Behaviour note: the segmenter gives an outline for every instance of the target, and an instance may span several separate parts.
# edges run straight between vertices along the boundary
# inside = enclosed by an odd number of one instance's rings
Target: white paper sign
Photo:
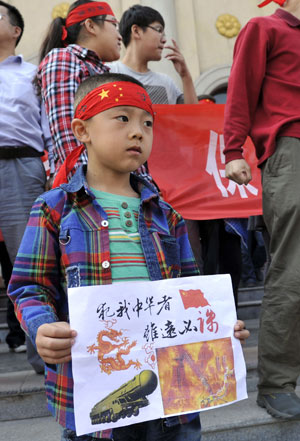
[[[188,277],[149,282],[116,283],[111,285],[84,287],[68,289],[70,324],[78,333],[72,352],[72,362],[74,381],[74,398],[76,431],[79,435],[154,419],[205,410],[229,404],[247,398],[246,383],[246,369],[240,342],[232,336],[236,316],[230,276],[226,275]]]

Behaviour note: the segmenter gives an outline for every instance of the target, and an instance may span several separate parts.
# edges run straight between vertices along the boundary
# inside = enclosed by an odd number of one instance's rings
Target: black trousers
[[[8,334],[6,337],[6,342],[10,348],[16,345],[18,346],[25,343],[25,335],[23,331],[20,326],[19,322],[16,317],[14,311],[13,304],[8,297],[7,302],[7,313],[6,317],[9,330]],[[12,265],[4,242],[2,240],[0,243],[0,262],[2,270],[3,280],[4,278],[5,287],[7,288],[12,271]]]

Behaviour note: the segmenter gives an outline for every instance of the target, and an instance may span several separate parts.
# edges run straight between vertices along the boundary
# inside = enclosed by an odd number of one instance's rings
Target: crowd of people
[[[176,42],[166,46],[165,21],[159,12],[147,6],[135,5],[125,11],[119,23],[110,6],[105,2],[78,0],[71,5],[67,17],[54,19],[40,48],[40,62],[38,68],[24,61],[15,51],[25,26],[22,16],[14,6],[0,0],[0,72],[1,90],[0,107],[4,116],[0,123],[0,228],[3,235],[0,250],[0,259],[9,295],[8,310],[9,333],[6,342],[13,351],[27,350],[28,360],[37,373],[44,373],[48,406],[62,428],[62,440],[114,439],[119,440],[201,440],[201,427],[198,413],[152,421],[78,437],[75,432],[71,348],[77,333],[68,324],[67,288],[136,280],[155,280],[203,274],[231,272],[236,303],[240,279],[246,287],[263,280],[262,269],[267,259],[268,269],[260,329],[258,403],[276,418],[300,418],[300,400],[294,392],[299,371],[297,336],[297,242],[294,237],[297,226],[297,198],[296,183],[298,146],[297,83],[298,64],[295,47],[288,43],[297,39],[300,23],[300,0],[275,0],[281,7],[272,16],[251,20],[238,36],[229,84],[224,127],[227,177],[245,185],[251,180],[251,170],[242,155],[242,147],[248,134],[253,139],[263,176],[264,212],[268,233],[264,242],[260,232],[249,232],[244,220],[185,221],[162,199],[146,163],[152,148],[154,115],[152,104],[197,104],[198,100],[190,72]],[[170,50],[166,56],[173,64],[182,81],[182,92],[169,76],[150,71],[148,62],[161,60],[163,48]],[[234,328],[234,336],[243,342],[250,334],[239,319]],[[49,153],[50,175],[47,181],[42,159],[45,150]],[[126,49],[123,59],[119,61],[122,40]],[[118,229],[121,239],[116,240],[112,230]],[[267,240],[271,240],[266,254],[263,248]],[[118,257],[126,254],[126,267]],[[81,227],[88,218],[89,229]],[[89,239],[92,228],[94,240]]]

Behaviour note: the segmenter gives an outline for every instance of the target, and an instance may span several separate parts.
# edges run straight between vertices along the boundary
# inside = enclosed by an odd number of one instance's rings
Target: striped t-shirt
[[[107,214],[110,245],[110,249],[112,278],[113,283],[118,282],[142,280],[146,281],[150,280],[145,258],[141,244],[140,235],[138,229],[138,215],[140,203],[140,198],[131,197],[127,197],[100,191],[90,188],[98,202]]]

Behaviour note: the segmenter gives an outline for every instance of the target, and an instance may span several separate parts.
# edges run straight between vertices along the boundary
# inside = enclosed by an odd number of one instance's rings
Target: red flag
[[[199,289],[195,290],[191,289],[192,290],[179,290],[184,307],[186,309],[194,307],[197,308],[201,307],[210,306],[210,305],[206,299],[203,292]]]

